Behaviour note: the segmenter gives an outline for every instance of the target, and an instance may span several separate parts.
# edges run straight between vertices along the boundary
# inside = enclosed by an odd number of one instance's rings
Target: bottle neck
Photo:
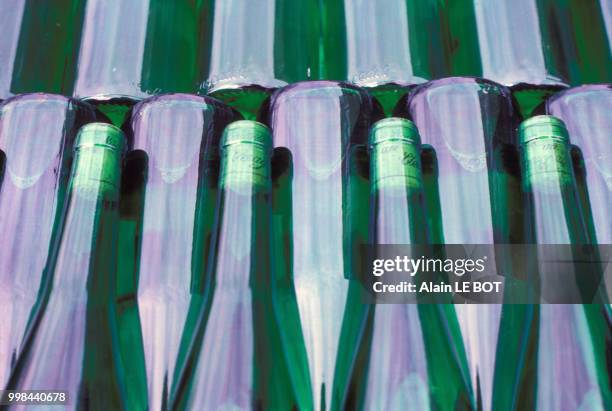
[[[568,142],[553,138],[542,138],[527,142],[522,146],[521,155],[523,174],[523,190],[526,194],[528,214],[532,217],[527,220],[527,228],[532,236],[531,241],[535,243],[550,244],[587,243],[588,238],[577,194],[577,189]]]
[[[425,210],[423,181],[419,146],[405,141],[397,140],[387,140],[376,144],[371,151],[371,195],[373,204],[372,209],[374,214],[372,241],[377,244],[398,244],[427,243],[430,239]]]
[[[548,193],[558,193],[560,188],[565,187],[575,187],[575,181],[571,158],[568,144],[566,142],[551,138],[552,139],[544,139],[534,140],[527,143],[522,148],[522,156],[523,170],[525,170],[524,180],[524,188],[535,192]]]
[[[117,201],[119,196],[121,165],[121,154],[115,150],[100,146],[88,146],[77,148],[71,175],[70,186],[70,192],[75,196],[90,199],[95,199],[111,201]]]
[[[71,295],[84,292],[88,286],[98,290],[95,295],[101,296],[110,291],[108,287],[114,259],[113,244],[115,240],[115,232],[118,215],[118,203],[121,168],[121,153],[116,150],[98,146],[79,147],[76,152],[69,185],[70,190],[66,209],[61,226],[62,231],[57,250],[54,254],[54,288],[63,290],[62,295],[67,292]]]
[[[265,282],[265,278],[254,277],[269,274],[270,269],[267,251],[270,240],[270,193],[271,189],[269,152],[261,145],[248,143],[240,143],[227,146],[222,154],[219,206],[217,219],[218,223],[215,242],[215,270],[214,277],[217,287],[235,290],[248,289],[252,284]]]

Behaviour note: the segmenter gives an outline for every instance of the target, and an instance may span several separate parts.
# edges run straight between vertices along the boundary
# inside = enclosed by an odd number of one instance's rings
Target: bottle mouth
[[[376,122],[372,127],[370,132],[369,145],[371,149],[376,145],[385,141],[402,141],[420,146],[420,138],[418,130],[415,124],[411,121],[407,119],[396,117],[390,117]]]
[[[519,141],[522,146],[532,141],[544,138],[547,139],[553,139],[568,143],[569,141],[569,135],[566,127],[563,121],[556,117],[548,115],[540,115],[528,119],[522,122],[519,127]]]
[[[82,127],[79,131],[75,145],[75,150],[87,148],[99,147],[119,152],[121,155],[127,150],[127,143],[124,133],[117,127],[113,125],[105,123],[90,123]]]
[[[221,142],[221,147],[225,148],[231,145],[242,143],[252,144],[260,146],[266,150],[270,150],[272,146],[272,140],[270,131],[268,127],[260,122],[249,120],[239,120],[230,124],[225,128]]]

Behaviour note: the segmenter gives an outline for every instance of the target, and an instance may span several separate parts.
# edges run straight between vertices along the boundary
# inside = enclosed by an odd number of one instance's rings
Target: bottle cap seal
[[[532,141],[543,138],[554,139],[569,143],[569,135],[566,127],[563,121],[553,116],[547,115],[538,115],[522,122],[519,127],[519,141],[521,145],[525,144]]]
[[[272,141],[269,129],[264,125],[255,121],[241,120],[232,123],[225,128],[221,143],[222,152],[221,161],[221,187],[234,189],[239,191],[244,190],[248,191],[255,187],[268,187],[270,183],[270,153],[272,146]]]
[[[411,121],[403,118],[391,117],[379,121],[374,124],[371,129],[369,141],[370,148],[385,141],[396,140],[404,141],[411,144],[420,145],[420,137],[416,125]]]
[[[91,123],[82,127],[78,133],[75,145],[75,159],[73,165],[71,181],[73,188],[79,196],[94,199],[103,196],[107,198],[117,198],[120,182],[122,157],[127,148],[126,140],[123,132],[118,128],[112,125],[104,123]]]
[[[268,127],[261,123],[249,120],[240,120],[232,123],[227,126],[224,131],[221,143],[221,147],[225,149],[228,146],[239,143],[248,143],[258,145],[267,150],[270,150],[272,146],[272,138]]]
[[[125,135],[120,129],[113,125],[105,123],[90,123],[80,128],[75,145],[75,149],[99,147],[116,151],[122,154],[126,151],[127,147]]]

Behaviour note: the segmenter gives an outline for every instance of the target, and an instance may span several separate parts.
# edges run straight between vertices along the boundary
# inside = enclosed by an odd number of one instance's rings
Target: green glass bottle
[[[540,411],[551,410],[606,410],[612,408],[612,400],[610,391],[611,377],[606,365],[612,338],[612,326],[609,306],[604,304],[571,305],[567,304],[543,304],[535,307],[533,319],[534,329],[526,328],[524,339],[534,341],[536,354],[534,362],[519,364],[530,370],[519,382],[522,388],[517,395],[523,402],[523,406]],[[568,131],[561,120],[551,116],[537,116],[523,122],[520,127],[521,163],[523,174],[522,186],[525,193],[527,214],[525,220],[528,242],[535,244],[592,244],[593,236],[584,220],[578,196],[570,152]]]
[[[147,397],[149,410],[158,410],[167,407],[168,396],[173,384],[174,371],[181,357],[179,350],[181,336],[194,326],[195,317],[204,298],[204,280],[212,231],[217,192],[218,164],[218,142],[224,127],[237,117],[235,112],[215,99],[180,93],[160,95],[146,99],[136,105],[133,111],[128,129],[133,143],[132,150],[126,158],[126,177],[122,188],[118,293],[123,360],[132,364],[129,369],[133,374],[135,393],[141,403]]]
[[[338,0],[322,2],[315,0],[294,1],[288,0],[241,0],[228,2],[215,2],[211,46],[209,59],[210,65],[207,81],[213,96],[238,109],[245,118],[254,119],[261,104],[275,88],[298,81],[327,79],[342,80],[346,79],[346,66],[343,3]]]
[[[487,245],[520,243],[523,239],[520,175],[514,130],[517,123],[509,89],[499,84],[479,78],[454,77],[431,81],[418,87],[397,106],[397,113],[412,118],[419,130],[423,144],[423,162],[425,193],[433,244]],[[479,407],[486,410],[492,409],[495,372],[505,360],[513,361],[516,357],[500,355],[499,346],[505,347],[507,343],[514,344],[513,326],[505,326],[506,319],[522,318],[524,314],[514,309],[520,305],[480,304],[459,304],[455,307],[468,362],[474,396]],[[513,273],[506,254],[500,252],[492,263],[500,273]]]
[[[1,77],[5,77],[5,86],[10,76],[10,89],[1,89],[2,97],[13,94],[33,92],[45,92],[70,95],[73,90],[77,55],[83,15],[84,1],[80,0],[18,0],[5,3],[10,7],[9,14],[11,21],[9,26],[16,23],[19,28],[19,35],[3,36],[1,49],[6,50],[9,60],[2,60],[4,66]]]
[[[376,304],[370,306],[369,321],[365,327],[354,327],[366,330],[358,338],[359,352],[355,358],[365,355],[367,361],[355,367],[351,390],[347,393],[343,409],[384,410],[469,410],[474,408],[468,370],[458,322],[452,305],[414,304]],[[431,235],[426,216],[425,197],[420,157],[421,153],[420,138],[415,125],[409,119],[389,118],[373,124],[370,136],[371,225],[371,240],[374,246],[382,244],[426,245],[431,243]],[[345,312],[345,321],[355,313]]]
[[[610,130],[612,126],[612,117],[608,114],[612,109],[612,85],[608,84],[588,85],[573,88],[558,94],[547,101],[547,112],[563,121],[567,126],[570,136],[571,142],[579,148],[583,158],[586,174],[584,184],[587,188],[587,197],[583,202],[584,208],[591,209],[597,241],[602,244],[612,244],[612,216],[608,211],[608,207],[612,200],[612,150],[610,146]]]
[[[64,205],[72,160],[72,149],[78,129],[84,124],[94,121],[94,109],[88,105],[60,95],[34,93],[16,96],[6,100],[0,108],[0,151],[2,158],[0,189],[0,309],[3,319],[0,323],[0,387],[5,384],[15,360],[22,346],[24,332],[28,322],[29,314],[37,300],[37,294],[43,275],[47,258],[53,242],[54,227],[58,224]]]
[[[608,42],[608,44],[612,46],[612,14],[610,11],[608,0],[598,0],[600,12],[604,21],[604,28]]]
[[[171,92],[195,93],[199,91],[210,34],[212,1],[181,0],[177,1],[155,0],[116,2],[100,0],[88,0],[85,6],[83,27],[78,58],[74,96],[89,100],[116,125],[121,125],[129,108],[138,100],[155,94]]]
[[[70,409],[91,409],[99,410],[122,409],[125,405],[121,363],[117,353],[116,313],[114,299],[114,275],[116,267],[116,257],[119,191],[122,157],[126,147],[125,137],[119,129],[104,123],[91,123],[81,128],[75,144],[75,156],[69,185],[67,202],[56,243],[49,255],[45,280],[41,286],[38,303],[33,310],[25,338],[24,348],[18,358],[7,387],[14,390],[66,390]]]
[[[367,243],[369,207],[368,203],[367,130],[373,115],[372,99],[362,89],[343,83],[327,81],[293,83],[276,92],[271,99],[267,110],[279,164],[274,188],[275,258],[279,277],[294,284],[307,359],[308,384],[303,386],[313,400],[315,409],[326,410],[332,406],[332,392],[344,390],[335,381],[335,375],[344,375],[352,366],[351,361],[338,363],[342,350],[340,337],[346,305],[360,305],[360,301],[347,301],[348,279],[354,276],[361,265],[361,246]]]
[[[293,393],[294,386],[290,380],[286,363],[286,352],[279,334],[279,324],[274,305],[274,291],[276,287],[271,257],[272,223],[270,157],[272,141],[269,131],[264,125],[251,121],[238,121],[229,125],[225,130],[221,145],[221,173],[219,183],[220,192],[213,240],[210,254],[214,256],[210,268],[207,303],[200,313],[196,338],[190,342],[191,349],[184,370],[177,379],[176,395],[172,407],[176,409],[230,409],[235,410],[268,409],[282,410],[299,409]]]
[[[612,117],[608,113],[612,111],[612,84],[598,84],[575,87],[554,96],[547,101],[547,113],[557,117],[565,123],[568,129],[573,147],[572,153],[577,160],[580,167],[574,168],[583,211],[588,225],[592,222],[592,229],[595,233],[597,244],[612,244],[612,215],[609,211],[609,204],[612,204],[612,148],[610,144],[610,129],[612,129]],[[612,298],[612,278],[607,285],[608,295]]]

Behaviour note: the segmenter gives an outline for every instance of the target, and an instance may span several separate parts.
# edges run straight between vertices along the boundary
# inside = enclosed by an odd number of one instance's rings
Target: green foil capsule
[[[571,184],[574,178],[569,146],[569,135],[562,121],[552,116],[537,116],[525,121],[519,126],[520,143],[523,149],[522,166],[525,173],[524,184],[544,190],[553,190],[560,184]]]
[[[222,160],[221,171],[221,188],[228,188],[237,190],[251,188],[268,188],[270,184],[270,164],[268,160],[271,152],[271,134],[265,125],[254,121],[244,120],[232,123],[225,129],[221,143]]]
[[[5,101],[0,110],[0,237],[0,312],[5,313],[0,324],[0,385],[4,387],[15,361],[23,347],[23,338],[32,308],[37,302],[40,283],[44,281],[46,261],[54,241],[53,237],[65,206],[66,194],[69,183],[70,167],[73,162],[72,150],[78,130],[85,123],[93,121],[94,117],[93,109],[88,105],[63,96],[40,93],[20,95]]]
[[[373,176],[371,188],[373,191],[383,187],[405,186],[412,187],[418,187],[422,185],[422,178],[420,156],[420,137],[417,129],[412,121],[400,118],[388,118],[374,124],[371,131],[369,145],[370,145]]]
[[[125,137],[120,129],[110,124],[98,123],[93,123],[82,127],[78,135],[75,146],[75,163],[72,174],[72,187],[78,195],[88,196],[94,198],[100,195],[112,198],[117,198],[119,193],[121,162],[127,147]]]

